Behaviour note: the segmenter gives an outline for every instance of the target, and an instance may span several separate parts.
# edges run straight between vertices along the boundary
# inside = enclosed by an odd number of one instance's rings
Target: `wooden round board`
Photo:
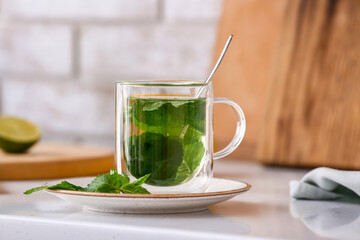
[[[114,168],[114,153],[110,150],[97,147],[93,147],[76,144],[49,144],[39,143],[29,150],[28,152],[20,154],[11,154],[5,153],[0,150],[0,179],[7,180],[35,179],[63,178],[67,177],[86,176],[107,172],[112,168]]]

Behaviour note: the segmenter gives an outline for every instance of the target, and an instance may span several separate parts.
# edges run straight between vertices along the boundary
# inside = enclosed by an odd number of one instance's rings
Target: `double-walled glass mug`
[[[213,98],[213,84],[190,81],[135,81],[131,82],[116,82],[116,154],[117,170],[126,172],[131,178],[136,179],[146,175],[151,174],[144,185],[151,193],[183,193],[206,192],[213,174],[213,159],[219,159],[233,152],[241,142],[245,133],[245,119],[242,109],[234,102],[225,98]],[[213,153],[213,103],[224,103],[230,105],[235,111],[237,118],[237,125],[235,134],[229,145],[219,152]]]

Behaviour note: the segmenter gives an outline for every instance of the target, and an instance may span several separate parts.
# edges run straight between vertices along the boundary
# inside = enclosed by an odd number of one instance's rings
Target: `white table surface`
[[[80,240],[105,239],[201,239],[211,240],[216,239],[326,239],[334,238],[343,239],[360,239],[360,204],[310,201],[296,201],[289,198],[289,181],[293,179],[299,179],[305,174],[307,170],[286,168],[266,167],[253,163],[247,163],[229,160],[221,160],[215,162],[215,176],[218,177],[243,181],[250,183],[252,187],[249,191],[226,202],[211,206],[209,210],[194,213],[180,214],[156,215],[116,214],[86,211],[80,206],[69,203],[45,192],[40,192],[29,195],[22,195],[23,190],[54,180],[26,181],[2,181],[0,189],[0,239],[8,240],[17,239],[25,240],[30,239],[76,239]],[[88,177],[74,180],[83,185],[88,182]]]

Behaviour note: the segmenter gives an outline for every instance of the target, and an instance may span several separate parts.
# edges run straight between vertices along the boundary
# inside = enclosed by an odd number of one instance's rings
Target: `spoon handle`
[[[224,56],[225,55],[231,41],[233,37],[233,35],[230,35],[221,53],[221,54],[216,63],[210,74],[208,76],[205,81],[205,83],[208,83],[216,71],[220,64]]]
[[[231,41],[233,37],[233,35],[230,35],[222,51],[220,56],[219,57],[214,67],[204,82],[205,84],[209,82],[213,76],[220,64],[224,56],[225,55]],[[201,88],[197,93],[195,96],[195,98],[198,98],[201,94],[203,90],[203,88]]]

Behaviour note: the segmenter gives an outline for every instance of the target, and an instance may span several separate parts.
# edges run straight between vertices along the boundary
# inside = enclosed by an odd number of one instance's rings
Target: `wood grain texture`
[[[280,41],[280,46],[271,85],[262,137],[258,155],[261,161],[270,164],[311,167],[322,166],[327,166],[346,169],[360,169],[360,1],[354,0],[294,0],[288,2],[284,27]]]
[[[256,0],[225,0],[223,13],[219,24],[218,37],[214,56],[215,60],[218,58],[229,35],[233,33],[234,37],[227,53],[213,80],[214,84],[214,93],[215,97],[226,97],[231,99],[238,103],[243,109],[247,120],[247,127],[245,137],[243,141],[236,151],[229,156],[234,157],[254,160],[261,127],[265,113],[266,96],[268,91],[272,68],[275,54],[283,23],[283,17],[287,0],[274,0],[270,1]],[[224,105],[215,104],[214,109],[214,126],[216,146],[218,150],[226,146],[230,141],[235,131],[235,123],[236,119],[232,109]]]
[[[34,146],[28,153],[20,154],[7,154],[1,151],[0,152],[0,179],[8,180],[29,179],[40,179],[59,178],[96,175],[102,173],[107,172],[114,167],[114,155],[112,151],[101,148],[78,145],[52,144],[46,144],[42,143]]]

